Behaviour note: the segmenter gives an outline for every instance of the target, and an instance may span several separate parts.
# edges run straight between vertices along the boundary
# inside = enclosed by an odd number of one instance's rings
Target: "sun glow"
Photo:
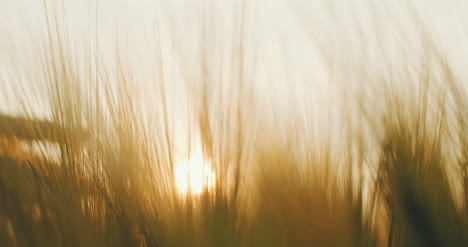
[[[175,169],[175,180],[176,186],[179,192],[183,194],[190,193],[196,195],[200,194],[205,191],[208,191],[214,187],[215,183],[215,174],[211,167],[210,163],[205,160],[201,152],[200,152],[187,159],[180,163]]]

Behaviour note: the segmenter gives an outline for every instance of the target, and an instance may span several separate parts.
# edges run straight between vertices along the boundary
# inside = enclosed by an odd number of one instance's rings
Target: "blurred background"
[[[465,1],[404,1],[378,2],[365,0],[293,1],[271,0],[238,1],[56,0],[0,0],[0,246],[405,246],[466,246],[468,242],[467,111],[468,19],[465,15],[468,5]]]

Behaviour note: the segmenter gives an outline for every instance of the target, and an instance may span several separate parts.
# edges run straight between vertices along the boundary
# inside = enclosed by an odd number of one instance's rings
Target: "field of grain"
[[[107,2],[88,2],[84,20],[70,8],[71,1],[43,0],[40,10],[30,10],[41,18],[40,29],[11,29],[0,27],[0,85],[0,246],[79,246],[238,247],[366,246],[387,247],[468,246],[468,105],[465,68],[468,63],[468,24],[462,15],[467,6],[456,0],[440,5],[435,1],[396,1],[379,5],[370,1],[355,1],[354,5],[337,0],[323,1],[183,1],[128,4],[119,9]],[[142,25],[132,11],[151,18]],[[113,23],[106,13],[119,13],[118,25]]]

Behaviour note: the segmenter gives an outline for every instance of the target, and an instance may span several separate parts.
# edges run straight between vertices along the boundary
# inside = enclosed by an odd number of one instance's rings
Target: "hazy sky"
[[[407,78],[417,78],[418,67],[425,56],[422,33],[434,41],[438,50],[446,56],[457,77],[462,80],[468,79],[468,47],[467,43],[468,19],[468,2],[460,0],[441,1],[431,0],[401,0],[383,1],[361,0],[350,1],[340,0],[291,1],[271,0],[246,1],[244,10],[240,11],[240,1],[208,0],[199,1],[187,0],[160,1],[140,0],[115,0],[87,1],[65,0],[61,1],[47,0],[49,8],[56,2],[58,17],[62,26],[66,23],[73,49],[77,54],[78,60],[87,58],[81,53],[93,45],[94,35],[98,32],[100,48],[110,62],[117,40],[126,46],[127,62],[146,97],[151,97],[152,91],[148,81],[154,71],[154,54],[149,54],[155,27],[160,31],[163,62],[166,78],[175,112],[184,112],[189,89],[184,86],[187,78],[196,79],[199,75],[201,47],[206,48],[213,87],[219,89],[216,97],[219,103],[226,99],[235,73],[231,71],[235,63],[236,53],[233,44],[239,39],[241,22],[244,26],[246,83],[255,90],[255,99],[260,106],[260,111],[271,124],[277,124],[289,120],[292,113],[304,126],[325,124],[325,117],[329,110],[341,107],[339,91],[355,98],[355,92],[360,91],[368,95],[371,104],[378,104],[378,96],[373,96],[372,90],[382,88],[382,77],[391,80],[396,87],[408,83],[398,77],[407,72]],[[40,52],[38,48],[46,34],[43,0],[0,0],[0,89],[0,112],[16,113],[20,111],[13,93],[22,87],[21,92],[31,98],[29,107],[32,112],[44,111],[45,105],[42,93],[47,91],[40,79]],[[201,39],[205,29],[208,39]]]

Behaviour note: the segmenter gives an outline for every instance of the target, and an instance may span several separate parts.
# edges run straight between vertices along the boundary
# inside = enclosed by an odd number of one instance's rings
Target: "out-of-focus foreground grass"
[[[190,101],[189,133],[199,137],[204,155],[211,163],[216,174],[215,187],[198,195],[181,195],[175,186],[174,169],[177,164],[170,103],[166,98],[165,86],[169,77],[163,74],[163,55],[156,36],[153,54],[154,77],[146,83],[159,85],[148,105],[141,100],[134,75],[118,49],[112,61],[102,61],[97,54],[89,60],[77,58],[66,35],[50,20],[48,28],[49,34],[41,49],[43,56],[38,64],[40,75],[47,80],[52,111],[51,121],[39,121],[31,116],[23,119],[0,118],[0,246],[253,246],[468,246],[467,120],[468,102],[459,81],[454,76],[442,53],[429,44],[426,50],[427,56],[417,69],[418,74],[401,72],[396,80],[383,76],[381,85],[386,90],[374,90],[379,98],[380,108],[365,97],[351,97],[343,92],[343,103],[340,113],[343,129],[331,129],[332,124],[305,126],[289,116],[291,124],[278,127],[263,119],[251,95],[249,84],[252,80],[244,70],[247,66],[245,44],[236,42],[230,78],[228,103],[214,106],[217,92],[212,85],[221,72],[210,68],[209,56],[201,51],[197,74],[187,74],[187,84],[195,89]],[[321,137],[316,140],[306,140],[312,131]],[[17,92],[27,109],[29,100]],[[43,146],[43,141],[56,143]],[[49,159],[52,153],[58,159]]]

